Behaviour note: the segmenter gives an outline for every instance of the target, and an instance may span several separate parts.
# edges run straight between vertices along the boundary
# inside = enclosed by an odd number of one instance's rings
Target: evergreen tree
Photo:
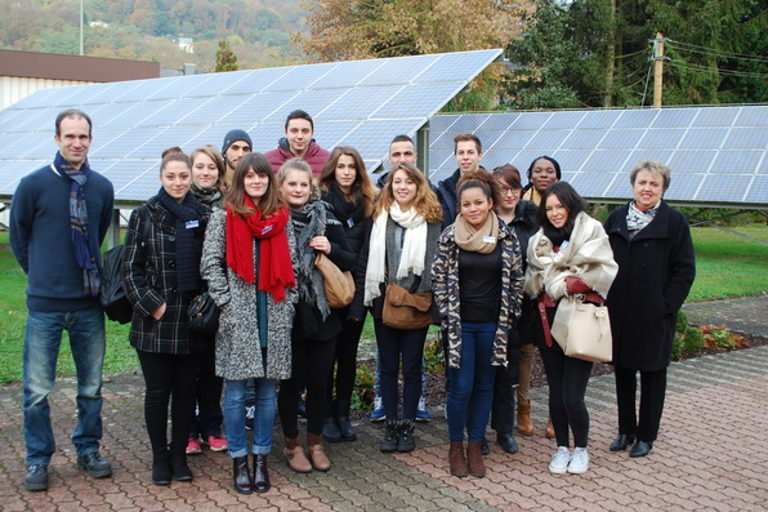
[[[223,39],[218,42],[218,49],[216,53],[216,61],[215,72],[235,71],[239,69],[237,57],[231,49],[226,40]]]

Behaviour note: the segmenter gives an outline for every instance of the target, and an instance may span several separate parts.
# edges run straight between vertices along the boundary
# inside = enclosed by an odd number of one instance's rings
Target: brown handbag
[[[350,271],[342,272],[324,253],[318,252],[315,257],[314,264],[322,276],[324,283],[324,292],[329,306],[334,309],[346,307],[352,302],[355,292],[354,279]]]
[[[382,316],[383,323],[390,327],[400,329],[417,329],[425,327],[431,323],[432,317],[431,309],[432,303],[432,292],[410,293],[404,288],[394,283],[389,283],[386,288]]]

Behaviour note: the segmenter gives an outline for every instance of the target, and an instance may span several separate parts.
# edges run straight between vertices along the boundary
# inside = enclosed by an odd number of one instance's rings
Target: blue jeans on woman
[[[276,379],[258,378],[257,379],[227,380],[224,395],[224,419],[230,458],[243,457],[248,454],[247,440],[245,426],[245,407],[246,395],[249,381],[254,382],[256,399],[253,432],[252,453],[256,455],[265,455],[271,453],[272,435],[276,411]]]
[[[459,368],[449,368],[449,382],[447,402],[447,413],[450,441],[464,441],[464,429],[467,422],[469,404],[473,407],[468,435],[470,441],[482,441],[492,407],[495,375],[496,367],[491,365],[494,338],[496,331],[496,323],[461,322],[462,338]]]
[[[77,374],[77,402],[78,422],[72,436],[78,457],[98,451],[102,432],[101,412],[102,408],[102,373],[105,350],[104,312],[100,305],[81,310],[69,312],[49,312],[29,311],[24,345],[23,358],[24,435],[26,447],[26,459],[28,464],[47,464],[55,450],[55,442],[51,424],[48,397],[54,385],[57,362],[63,330],[68,330],[71,350]]]

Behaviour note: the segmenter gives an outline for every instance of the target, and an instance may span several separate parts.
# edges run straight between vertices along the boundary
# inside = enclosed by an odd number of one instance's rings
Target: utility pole
[[[84,13],[83,0],[80,0],[80,52],[80,56],[84,56],[84,33],[83,35],[84,27]]]
[[[654,69],[653,108],[662,108],[663,71],[663,64],[665,59],[664,54],[664,45],[665,37],[659,32],[656,33],[656,38],[653,42],[654,56],[653,54]]]

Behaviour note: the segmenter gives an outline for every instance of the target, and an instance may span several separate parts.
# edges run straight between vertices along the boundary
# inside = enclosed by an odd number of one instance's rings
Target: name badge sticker
[[[194,229],[199,227],[199,221],[197,220],[193,220],[185,222],[185,228],[188,229]]]
[[[347,224],[349,228],[352,228],[355,224],[354,220],[352,218],[348,218],[347,220]]]
[[[482,239],[484,243],[494,243],[496,242],[496,238],[495,237],[486,235],[487,236],[483,236]]]
[[[261,235],[264,235],[270,232],[273,228],[273,226],[271,225],[267,225],[269,226],[264,227],[261,233]]]
[[[569,242],[570,241],[566,240],[565,241],[564,240],[560,246],[560,251],[564,251],[567,246]]]

